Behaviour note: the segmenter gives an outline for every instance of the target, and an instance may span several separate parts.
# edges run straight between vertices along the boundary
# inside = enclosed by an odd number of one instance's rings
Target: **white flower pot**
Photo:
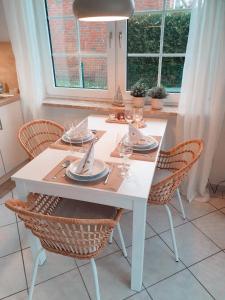
[[[164,100],[165,99],[161,99],[153,98],[151,100],[151,105],[152,109],[154,109],[159,110],[163,108]]]
[[[145,98],[143,97],[133,97],[133,106],[137,108],[141,108],[144,107],[145,102]]]

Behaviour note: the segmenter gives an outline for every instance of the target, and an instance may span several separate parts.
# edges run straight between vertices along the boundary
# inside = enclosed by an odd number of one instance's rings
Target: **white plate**
[[[75,181],[82,182],[94,182],[106,177],[107,176],[109,172],[109,168],[107,166],[106,169],[100,174],[91,178],[87,178],[77,177],[70,173],[69,168],[66,169],[66,176]]]
[[[133,149],[136,150],[136,149],[139,150],[143,149],[147,150],[158,147],[159,144],[157,140],[156,140],[150,136],[145,136],[145,140],[141,140],[140,143],[136,144],[133,145]],[[128,135],[127,138],[128,140]],[[126,144],[126,139],[125,142]]]
[[[156,143],[149,146],[150,147],[142,148],[137,148],[133,147],[133,150],[136,152],[144,153],[148,153],[150,151],[154,150],[158,148],[158,143],[156,144]]]
[[[73,139],[72,138],[70,142],[70,138],[69,140],[68,137],[65,135],[62,136],[62,141],[66,143],[70,143],[71,142],[71,144],[81,144],[82,142],[84,143],[92,141],[94,139],[94,135],[95,134],[91,133],[90,134],[82,139],[81,138],[77,139]]]
[[[107,167],[105,163],[103,161],[99,160],[94,160],[94,162],[92,172],[91,174],[86,173],[84,174],[80,174],[76,173],[76,171],[77,167],[80,162],[81,159],[78,160],[70,164],[70,166],[68,168],[70,172],[72,175],[77,177],[78,178],[86,178],[86,179],[95,177],[103,173]]]

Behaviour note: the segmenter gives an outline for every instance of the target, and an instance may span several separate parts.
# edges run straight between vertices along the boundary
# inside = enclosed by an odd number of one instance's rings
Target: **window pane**
[[[108,26],[106,22],[77,22],[72,12],[72,0],[46,0],[46,4],[49,29],[49,34],[51,45],[54,76],[55,78],[55,86],[61,87],[107,89],[107,65],[108,59],[107,54]]]
[[[107,87],[107,59],[105,58],[83,58],[82,61],[82,67],[83,71],[82,75],[83,79],[83,88],[93,88],[106,89]]]
[[[192,7],[193,1],[194,0],[167,0],[166,3],[166,9],[190,9]]]
[[[55,83],[57,87],[69,87],[67,88],[76,87],[80,87],[80,77],[79,73],[80,67],[79,61],[76,57],[72,56],[60,56],[54,55],[56,56],[53,56],[54,67],[55,79]]]
[[[46,5],[50,16],[69,16],[67,15],[73,16],[72,6],[73,2],[73,0],[46,0]]]
[[[64,53],[68,54],[75,53],[78,49],[78,44],[76,32],[76,23],[74,19],[75,18],[66,19],[68,18],[53,18],[49,20],[49,25],[51,33],[51,39],[52,49],[53,53]]]
[[[178,12],[174,13],[168,13],[166,16],[165,21],[164,42],[163,52],[166,53],[185,53],[186,51],[186,47],[188,38],[189,30],[190,16],[190,12]]]
[[[162,85],[168,89],[168,91],[179,92],[180,90],[182,79],[183,71],[183,67],[185,58],[183,57],[174,57],[172,58],[163,58],[162,62],[162,66],[161,81]]]
[[[136,15],[131,18],[128,22],[128,53],[159,53],[160,45],[160,39],[161,25],[162,15],[157,13],[158,14],[152,14]]]
[[[142,79],[151,87],[157,85],[158,67],[158,58],[148,57],[141,57],[137,58],[132,57],[128,57],[127,68],[127,89],[130,90],[133,84],[134,85],[138,80]]]
[[[163,0],[135,0],[135,11],[153,10],[162,10],[163,8]]]
[[[81,22],[79,23],[80,31],[80,43],[81,51],[85,53],[87,52],[90,53],[106,53],[107,49],[107,41],[106,36],[107,38],[107,24],[103,22]]]

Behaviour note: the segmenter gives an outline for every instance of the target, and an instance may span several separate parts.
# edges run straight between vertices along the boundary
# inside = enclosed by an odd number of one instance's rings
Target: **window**
[[[189,30],[190,17],[191,11],[190,12],[191,1],[173,1],[169,0],[163,1],[145,0],[136,0],[136,8],[135,15],[128,21],[127,28],[127,78],[126,87],[128,91],[137,80],[142,80],[150,87],[158,85],[162,85],[166,87],[169,92],[179,92],[181,85],[186,48]]]
[[[37,21],[40,28],[40,41],[42,45],[42,54],[45,62],[44,69],[47,95],[89,98],[97,97],[107,99],[113,99],[119,85],[125,98],[129,98],[129,89],[139,80],[145,81],[149,88],[156,85],[164,85],[169,92],[179,92],[181,84],[189,27],[192,0],[135,0],[136,9],[134,16],[127,21],[113,22],[79,22],[75,20],[72,11],[72,0],[44,0],[36,2],[38,14]]]

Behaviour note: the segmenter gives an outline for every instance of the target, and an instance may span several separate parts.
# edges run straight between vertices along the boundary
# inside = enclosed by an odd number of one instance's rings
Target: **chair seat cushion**
[[[172,173],[171,171],[164,169],[156,169],[153,180],[153,183],[152,184],[154,185],[160,182],[166,178],[166,177],[171,175]]]
[[[51,215],[70,218],[85,219],[114,219],[116,215],[117,211],[118,210],[114,207],[103,205],[92,203],[76,200],[74,200],[62,198],[59,202],[56,208],[52,214]]]

